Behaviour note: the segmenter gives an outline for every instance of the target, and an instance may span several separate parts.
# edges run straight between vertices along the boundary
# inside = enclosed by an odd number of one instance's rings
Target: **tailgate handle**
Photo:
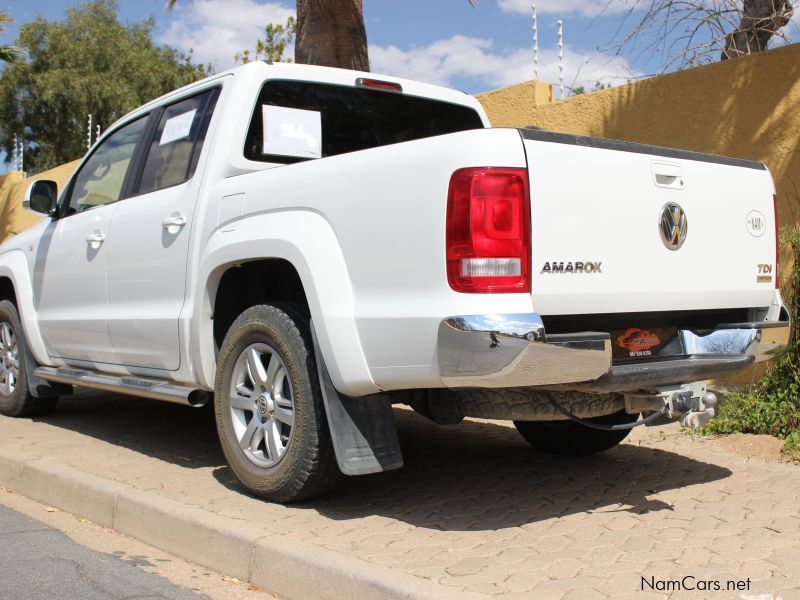
[[[678,163],[673,163],[659,162],[653,161],[651,165],[655,186],[671,189],[684,189],[684,179],[682,171],[682,166]]]

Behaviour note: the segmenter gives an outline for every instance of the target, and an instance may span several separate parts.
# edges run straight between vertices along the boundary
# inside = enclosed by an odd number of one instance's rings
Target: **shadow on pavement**
[[[89,390],[81,390],[73,396],[62,398],[53,413],[35,420],[73,431],[165,461],[189,468],[217,467],[226,464],[217,436],[213,410],[207,407],[198,408]]]
[[[344,479],[338,491],[326,498],[293,506],[316,511],[329,518],[343,520],[380,515],[425,528],[450,531],[493,530],[519,526],[547,519],[597,510],[629,512],[636,514],[673,509],[669,503],[648,498],[657,492],[724,479],[732,474],[728,469],[665,450],[625,443],[602,454],[580,458],[563,458],[541,453],[531,448],[514,429],[497,424],[467,421],[457,426],[441,427],[408,410],[395,410],[406,465],[402,470],[382,474]],[[56,412],[40,420],[188,468],[215,467],[213,475],[222,485],[239,492],[244,492],[226,464],[218,443],[212,411],[91,392],[82,392],[74,398],[65,399]]]
[[[442,427],[408,411],[395,411],[406,463],[402,470],[368,477],[351,479],[335,496],[303,505],[335,520],[381,515],[421,527],[447,531],[494,530],[519,526],[551,518],[598,510],[627,512],[638,514],[673,509],[672,505],[649,496],[670,489],[719,480],[732,475],[728,469],[689,458],[673,452],[626,443],[604,453],[583,458],[563,458],[539,452],[530,447],[513,428],[482,422],[467,421],[457,426]]]

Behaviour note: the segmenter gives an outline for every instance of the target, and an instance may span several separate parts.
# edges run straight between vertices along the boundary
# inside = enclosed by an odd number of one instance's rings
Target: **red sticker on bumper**
[[[649,355],[651,347],[658,346],[661,342],[660,338],[655,334],[649,331],[638,328],[629,328],[626,332],[617,338],[617,345],[628,350],[631,356],[636,356]]]

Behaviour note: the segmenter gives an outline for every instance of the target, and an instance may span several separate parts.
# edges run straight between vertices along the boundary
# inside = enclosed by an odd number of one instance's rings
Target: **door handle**
[[[166,229],[171,233],[176,233],[180,228],[184,227],[187,223],[187,219],[183,214],[179,213],[173,213],[162,221],[162,227]]]
[[[103,242],[105,241],[106,237],[104,233],[99,230],[95,230],[94,232],[87,236],[86,241],[92,249],[98,249]]]

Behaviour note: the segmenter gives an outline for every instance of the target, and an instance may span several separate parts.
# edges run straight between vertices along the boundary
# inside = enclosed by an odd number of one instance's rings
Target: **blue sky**
[[[531,18],[531,0],[481,0],[473,9],[466,0],[364,0],[372,70],[451,86],[474,94],[533,78]],[[637,0],[538,0],[540,52],[540,78],[556,83],[558,78],[556,21],[563,18],[565,38],[565,82],[567,88],[580,85],[592,87],[597,80],[613,85],[650,74],[657,70],[662,58],[648,51],[614,57],[615,35],[622,17]],[[291,0],[179,0],[176,10],[164,12],[165,0],[119,0],[122,21],[139,20],[154,15],[158,22],[155,39],[185,51],[193,48],[196,60],[213,63],[219,70],[232,66],[234,53],[246,47],[252,47],[268,22],[282,22],[295,11]],[[65,7],[77,5],[78,0],[0,0],[0,8],[6,8],[15,20],[4,36],[6,42],[14,39],[18,25],[41,15],[50,20],[62,19]],[[735,2],[739,0],[703,0],[706,4]],[[797,19],[788,32],[792,38],[798,32]]]
[[[372,71],[454,87],[470,93],[477,93],[532,79],[533,63],[531,20],[531,0],[479,0],[477,7],[471,7],[467,0],[363,0]],[[572,86],[592,87],[596,81],[616,85],[654,73],[663,61],[661,56],[647,50],[615,56],[616,36],[623,16],[638,0],[536,0],[539,22],[539,78],[557,84],[558,71],[556,20],[564,20],[564,77],[568,95]],[[154,34],[156,42],[170,45],[184,51],[193,50],[196,61],[212,63],[218,71],[233,66],[236,52],[255,45],[267,22],[283,22],[295,12],[292,0],[180,0],[172,12],[164,12],[165,0],[119,0],[121,21],[132,21],[154,16],[159,24]],[[0,8],[6,8],[14,20],[0,41],[7,44],[15,39],[19,25],[41,15],[50,20],[62,20],[65,7],[76,6],[79,0],[0,0]],[[799,9],[787,31],[789,39],[798,39]],[[736,3],[741,0],[699,0],[706,4]]]
[[[373,70],[448,85],[474,93],[529,79],[533,76],[530,0],[482,0],[473,9],[466,0],[365,0],[364,5]],[[236,51],[253,45],[267,22],[281,22],[295,10],[292,1],[233,0],[179,0],[176,10],[164,13],[164,0],[120,0],[120,15],[123,20],[138,20],[153,15],[158,19],[157,40],[185,50],[192,48],[198,60],[212,62],[220,69],[231,67]],[[565,23],[565,78],[568,85],[593,84],[597,78],[612,84],[646,73],[647,64],[633,65],[612,58],[607,50],[627,0],[539,0],[540,75],[546,79],[557,80],[556,20],[562,18]],[[64,7],[76,5],[76,0],[0,0],[0,7],[6,7],[15,21],[5,36],[6,41],[14,39],[17,25],[41,15],[50,20],[62,19]]]

